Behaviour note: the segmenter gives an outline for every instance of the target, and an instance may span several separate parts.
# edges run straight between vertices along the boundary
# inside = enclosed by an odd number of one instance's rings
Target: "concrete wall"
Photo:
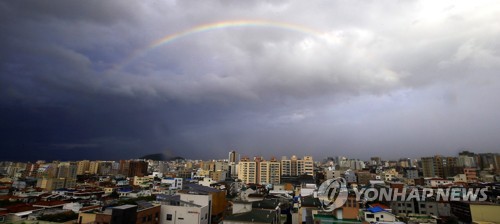
[[[475,222],[479,221],[486,222],[500,223],[500,205],[480,204],[470,204],[471,215],[472,217],[472,221]]]
[[[208,224],[210,219],[209,211],[208,210],[208,206],[198,207],[191,207],[168,205],[161,205],[160,224]]]
[[[79,216],[77,220],[77,223],[82,224],[86,223],[95,222],[96,220],[96,214],[94,213],[79,213]]]

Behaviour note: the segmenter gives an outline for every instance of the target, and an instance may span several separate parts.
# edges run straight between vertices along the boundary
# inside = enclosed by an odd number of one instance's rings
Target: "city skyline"
[[[470,157],[475,156],[475,157],[500,155],[496,152],[479,152],[467,150],[464,150],[452,155],[434,154],[423,155],[418,157],[409,157],[387,158],[381,157],[376,155],[372,155],[365,158],[356,157],[352,157],[345,154],[341,155],[335,155],[313,156],[311,154],[303,153],[297,153],[276,155],[274,154],[267,156],[256,154],[252,154],[233,150],[225,153],[227,155],[221,157],[201,158],[176,156],[174,157],[166,157],[165,155],[155,154],[146,155],[141,157],[135,157],[115,159],[97,158],[93,158],[61,159],[47,159],[39,158],[31,160],[27,159],[21,160],[8,160],[6,159],[0,160],[0,162],[18,162],[22,163],[55,162],[73,162],[84,161],[107,162],[113,162],[129,160],[140,161],[176,161],[180,159],[186,161],[225,161],[231,163],[238,163],[241,161],[276,161],[296,159],[310,157],[315,158],[314,162],[318,162],[323,163],[329,160],[340,161],[342,160],[347,162],[354,161],[366,164],[364,165],[373,163],[374,161],[378,163],[383,162],[389,164],[394,163],[398,163],[405,161],[409,163],[420,162],[424,162],[426,159],[438,157],[447,158],[452,158],[458,161],[463,156]],[[471,165],[470,163],[477,165],[475,162],[467,161],[461,161],[461,163],[465,163]]]
[[[390,2],[322,2],[288,1],[271,2],[181,1],[170,0],[154,2],[97,1],[93,2],[43,1],[13,1],[0,3],[0,25],[4,31],[0,36],[0,134],[1,160],[32,160],[129,159],[160,152],[169,157],[224,158],[231,149],[251,155],[311,155],[316,158],[340,155],[363,159],[375,156],[391,159],[439,155],[452,156],[465,149],[477,152],[500,152],[500,107],[496,99],[500,94],[500,47],[497,40],[500,35],[500,4],[494,1]]]

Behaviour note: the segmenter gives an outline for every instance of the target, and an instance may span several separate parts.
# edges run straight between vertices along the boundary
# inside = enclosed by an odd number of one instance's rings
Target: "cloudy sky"
[[[37,1],[0,1],[0,160],[71,159],[127,159],[158,152],[195,159],[226,158],[229,150],[236,150],[244,155],[253,156],[312,155],[318,159],[339,155],[363,159],[378,155],[386,159],[427,156],[436,154],[455,155],[464,148],[479,152],[500,152],[500,3],[495,1],[227,1],[160,0],[156,1],[69,1],[65,0]]]

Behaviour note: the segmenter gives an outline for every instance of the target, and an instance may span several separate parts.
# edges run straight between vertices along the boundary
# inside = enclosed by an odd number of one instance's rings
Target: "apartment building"
[[[269,161],[263,161],[259,163],[259,176],[258,180],[259,184],[278,184],[280,183],[281,171],[281,164],[274,158],[273,158]]]
[[[238,164],[238,179],[245,183],[257,183],[257,162],[255,161],[251,161],[246,157],[242,158]]]

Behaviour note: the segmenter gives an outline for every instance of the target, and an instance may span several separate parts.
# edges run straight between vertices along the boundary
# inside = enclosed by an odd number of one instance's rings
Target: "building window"
[[[366,214],[366,218],[374,218],[374,214]]]
[[[172,219],[172,214],[167,214],[166,220],[169,221],[173,220]]]
[[[420,208],[425,208],[425,204],[420,204]]]
[[[206,212],[205,217],[205,219],[208,219],[208,214]]]
[[[142,216],[142,222],[145,223],[147,218],[145,215],[143,218]]]

